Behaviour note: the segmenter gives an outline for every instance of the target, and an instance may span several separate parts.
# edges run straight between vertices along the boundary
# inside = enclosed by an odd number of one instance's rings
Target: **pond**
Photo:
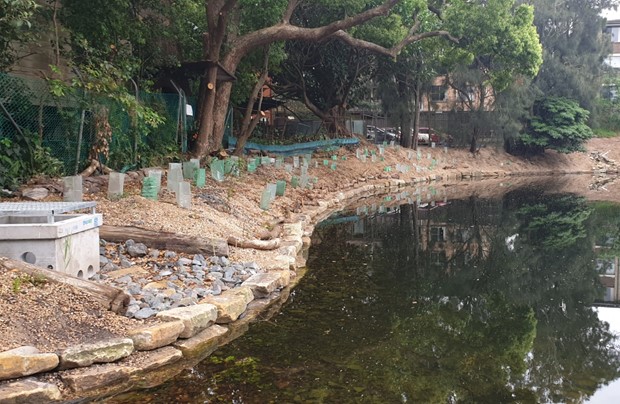
[[[458,200],[442,200],[429,204],[408,203],[390,208],[362,206],[329,219],[316,228],[309,254],[308,271],[277,316],[252,325],[249,331],[193,368],[156,388],[118,396],[109,402],[274,403],[421,403],[582,402],[620,376],[620,350],[607,322],[600,320],[594,303],[617,300],[614,280],[620,251],[620,206],[609,203],[590,203],[572,194],[546,195],[541,188],[529,187],[510,192],[500,199],[469,198]]]

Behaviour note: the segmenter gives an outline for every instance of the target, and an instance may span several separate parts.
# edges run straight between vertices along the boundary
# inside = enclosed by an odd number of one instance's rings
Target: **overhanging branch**
[[[341,29],[332,35],[347,44],[354,47],[368,50],[375,53],[380,54],[394,58],[401,52],[404,47],[408,45],[426,38],[441,36],[455,43],[459,43],[458,38],[452,36],[448,31],[440,30],[425,32],[417,34],[411,33],[396,45],[391,48],[386,48],[375,43],[359,39],[353,37]]]

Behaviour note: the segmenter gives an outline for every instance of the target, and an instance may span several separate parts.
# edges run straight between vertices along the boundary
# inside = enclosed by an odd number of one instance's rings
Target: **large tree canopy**
[[[468,27],[476,27],[479,17],[496,23],[498,33],[507,34],[499,40],[505,45],[506,55],[495,56],[495,62],[533,73],[538,69],[540,50],[535,33],[526,26],[531,20],[531,9],[524,7],[514,8],[513,0],[492,0],[473,3],[459,0],[438,4],[434,1],[416,0],[388,0],[369,4],[364,1],[323,1],[310,4],[295,0],[272,2],[251,2],[251,12],[249,2],[234,0],[216,0],[208,2],[206,7],[208,29],[205,35],[204,57],[214,63],[205,76],[204,94],[199,110],[199,128],[195,154],[201,156],[220,147],[224,130],[224,119],[230,98],[232,83],[217,83],[218,64],[233,74],[244,57],[253,50],[277,42],[287,40],[298,40],[317,42],[333,36],[352,46],[396,58],[406,46],[427,38],[441,36],[457,40],[457,36],[465,36]],[[392,41],[384,44],[371,40],[366,40],[354,29],[378,18],[391,18],[399,23]],[[317,5],[339,11],[335,13],[326,13],[312,25],[293,17],[304,8]],[[441,22],[438,29],[424,30],[421,17],[429,9]],[[493,76],[498,85],[508,85],[509,73]],[[252,12],[262,7],[270,12]],[[381,31],[380,25],[375,25],[374,32]],[[492,36],[487,32],[481,32],[483,37]],[[469,41],[475,43],[474,34]]]

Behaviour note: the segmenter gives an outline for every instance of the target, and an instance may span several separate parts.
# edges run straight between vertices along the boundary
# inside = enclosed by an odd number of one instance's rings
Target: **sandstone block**
[[[141,351],[154,349],[171,344],[176,340],[184,329],[184,323],[181,321],[169,321],[167,322],[159,323],[132,330],[128,333],[128,337],[132,339],[134,344],[134,348]]]
[[[62,369],[68,369],[78,367],[90,366],[95,363],[102,363],[113,362],[130,355],[134,349],[133,341],[129,338],[114,338],[107,340],[91,343],[87,343],[74,346],[68,348],[63,351],[60,356],[60,365]]]
[[[57,401],[61,399],[61,394],[56,384],[39,382],[34,380],[26,379],[13,382],[0,386],[0,404],[21,404],[44,403],[53,401]]]
[[[0,353],[0,380],[4,380],[13,378],[26,376],[50,370],[58,366],[59,360],[58,356],[53,353],[40,353],[37,348],[30,346],[24,346]]]
[[[74,392],[85,392],[93,389],[97,389],[118,384],[124,381],[128,381],[131,373],[135,368],[119,365],[121,364],[107,364],[103,365],[77,369],[62,373],[60,376],[62,381]]]
[[[301,237],[303,233],[303,230],[301,226],[301,222],[296,222],[294,223],[284,223],[282,226],[282,235],[285,236],[294,236]]]
[[[134,360],[133,365],[135,368],[135,372],[147,372],[155,370],[172,363],[176,362],[184,356],[181,351],[171,346],[165,346],[165,347],[142,353]]]
[[[274,271],[272,272],[255,274],[242,283],[242,286],[246,286],[250,287],[253,293],[256,298],[264,298],[274,291],[287,285],[290,281],[290,273],[287,269],[282,271]]]
[[[181,350],[184,356],[194,356],[202,354],[209,350],[217,348],[221,337],[222,337],[228,333],[228,329],[225,327],[217,325],[213,325],[199,333],[191,338],[177,341],[173,346]]]
[[[190,338],[211,325],[217,320],[217,307],[211,304],[200,304],[186,307],[180,307],[160,312],[155,316],[165,321],[174,321],[178,320],[183,322],[184,326],[184,330],[179,335],[180,338]]]
[[[215,305],[218,311],[216,323],[223,324],[234,321],[246,310],[247,306],[254,298],[252,290],[248,287],[237,288],[231,289],[217,296],[209,296],[200,303],[207,303]]]

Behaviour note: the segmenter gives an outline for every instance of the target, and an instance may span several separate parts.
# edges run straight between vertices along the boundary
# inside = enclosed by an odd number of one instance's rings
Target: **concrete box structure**
[[[102,223],[102,215],[94,213],[88,214],[49,214],[29,212],[29,214],[20,214],[12,213],[0,215],[0,255],[19,260],[81,278],[90,279],[99,269],[99,227]]]

